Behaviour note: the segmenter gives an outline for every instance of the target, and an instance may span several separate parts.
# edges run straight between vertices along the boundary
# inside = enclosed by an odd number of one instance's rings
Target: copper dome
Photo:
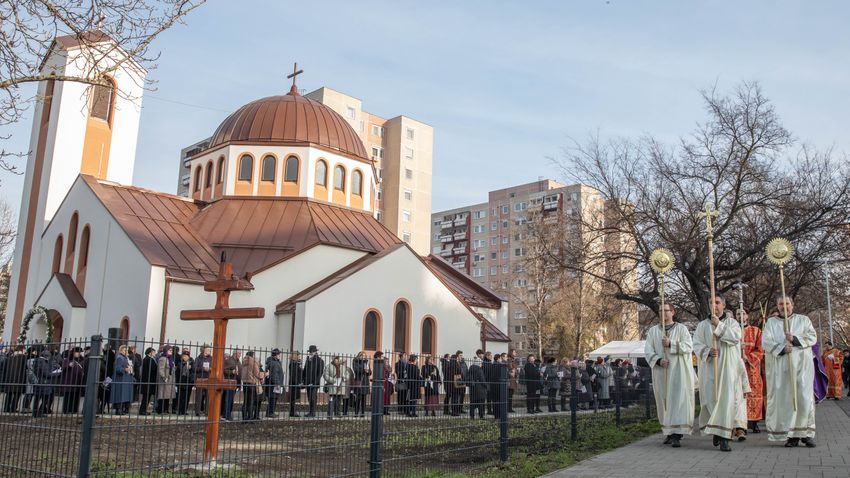
[[[216,130],[211,139],[209,149],[229,142],[252,143],[309,143],[328,148],[367,160],[369,159],[366,149],[353,128],[337,113],[328,107],[316,101],[291,93],[286,95],[266,97],[244,105],[225,119]]]

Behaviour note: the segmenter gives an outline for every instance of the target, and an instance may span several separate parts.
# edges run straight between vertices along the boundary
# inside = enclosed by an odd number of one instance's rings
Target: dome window
[[[275,178],[276,163],[276,159],[273,155],[268,155],[263,158],[261,180],[268,182],[274,182]]]
[[[238,179],[241,181],[251,181],[253,174],[253,158],[249,155],[244,155],[240,158],[239,169],[239,174]]]
[[[298,183],[299,161],[297,157],[293,156],[288,156],[286,160],[285,167],[285,174],[284,181],[289,182]]]

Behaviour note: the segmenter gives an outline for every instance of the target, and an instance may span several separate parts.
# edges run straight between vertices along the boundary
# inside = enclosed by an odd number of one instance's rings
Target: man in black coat
[[[407,416],[412,417],[417,417],[416,408],[416,403],[421,395],[422,379],[419,366],[417,364],[417,355],[411,353],[405,366],[405,375],[407,386],[406,395],[407,393],[405,411]]]
[[[317,400],[317,395],[321,382],[324,371],[325,363],[318,354],[318,348],[314,345],[310,345],[308,351],[308,357],[305,362],[304,371],[304,377],[303,382],[308,399],[309,405],[309,409],[307,417],[315,417],[316,404]]]
[[[397,404],[399,413],[407,415],[408,385],[406,379],[407,378],[406,369],[407,360],[405,352],[400,352],[398,355],[398,359],[394,367],[394,371],[396,379],[396,387]]]
[[[274,348],[267,362],[268,384],[267,392],[268,400],[268,405],[266,417],[271,418],[276,418],[275,408],[278,396],[282,393],[284,382],[284,374],[282,365],[280,360],[281,350]]]
[[[139,384],[141,399],[139,409],[139,415],[148,415],[148,404],[152,398],[156,396],[158,366],[156,356],[156,350],[152,347],[148,347],[145,351],[145,356],[142,360],[139,372]]]
[[[25,391],[26,385],[26,365],[27,357],[25,353],[25,349],[23,345],[18,345],[11,356],[7,358],[5,366],[5,373],[2,379],[3,385],[6,392],[4,407],[4,413],[17,413],[20,399]]]
[[[289,417],[299,417],[300,415],[296,413],[296,403],[298,403],[300,399],[300,390],[303,384],[304,372],[303,368],[301,364],[300,354],[295,352],[290,355],[288,367],[289,402]]]
[[[441,375],[446,384],[450,380],[451,376],[447,373],[450,359],[450,354],[445,354],[440,360],[440,369]],[[445,416],[450,414],[451,395],[448,390],[448,386],[444,386],[444,391],[443,410]]]
[[[541,379],[540,371],[535,364],[535,357],[533,354],[529,354],[524,369],[524,374],[523,381],[526,387],[526,398],[527,412],[530,414],[539,413],[539,387]]]

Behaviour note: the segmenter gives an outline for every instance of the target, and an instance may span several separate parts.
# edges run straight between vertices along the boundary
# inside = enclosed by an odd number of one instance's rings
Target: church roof
[[[459,271],[441,258],[430,254],[429,256],[423,258],[426,265],[430,269],[465,302],[471,306],[483,307],[493,309],[499,309],[504,299],[485,286],[475,281],[467,275]]]
[[[259,272],[316,245],[324,244],[372,253],[377,253],[402,241],[366,212],[303,198],[259,197],[227,197],[208,204],[182,197],[100,180],[87,175],[80,175],[150,263],[165,268],[168,277],[193,281],[213,280],[217,275],[220,253],[224,252],[238,274]]]
[[[229,143],[267,143],[310,144],[328,148],[337,152],[353,156],[366,161],[370,160],[364,145],[348,122],[332,109],[317,101],[300,96],[296,91],[289,94],[262,98],[242,106],[223,121],[213,134],[209,145],[210,149]]]
[[[240,273],[247,271],[258,272],[315,245],[325,244],[372,253],[377,253],[402,241],[366,212],[300,197],[287,198],[273,197],[225,197],[207,206],[191,220],[192,227],[200,233],[216,251],[225,251],[235,270]]]

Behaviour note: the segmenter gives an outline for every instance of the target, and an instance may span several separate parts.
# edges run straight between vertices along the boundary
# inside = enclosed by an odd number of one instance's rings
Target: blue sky
[[[360,98],[366,111],[387,117],[405,114],[435,127],[433,210],[439,210],[485,200],[487,191],[545,177],[560,179],[550,161],[573,137],[581,140],[598,131],[601,136],[635,136],[650,133],[668,141],[689,132],[704,115],[698,90],[715,85],[727,91],[743,80],[759,80],[784,122],[799,140],[818,146],[848,150],[847,126],[850,122],[850,36],[845,32],[850,5],[845,2],[749,1],[745,2],[600,0],[568,1],[377,1],[275,2],[213,0],[188,18],[188,23],[164,33],[153,46],[163,54],[151,74],[156,90],[145,94],[133,184],[169,192],[176,191],[179,148],[210,135],[229,112],[254,99],[288,91],[286,76],[295,60],[305,69],[298,86],[310,90],[325,85]],[[3,174],[0,192],[17,209],[23,177]],[[26,150],[32,120],[29,116],[12,130],[11,149]]]

